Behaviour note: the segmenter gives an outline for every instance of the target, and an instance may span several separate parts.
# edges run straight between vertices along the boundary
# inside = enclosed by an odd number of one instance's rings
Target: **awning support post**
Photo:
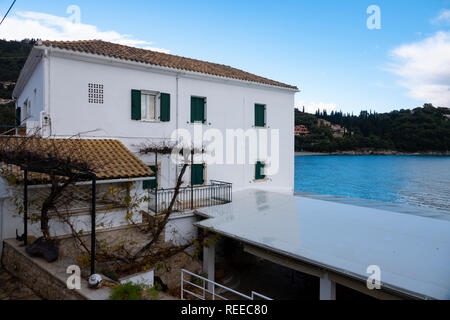
[[[91,219],[91,270],[91,275],[95,273],[95,248],[96,238],[95,234],[96,228],[96,176],[94,173],[92,180],[92,198]]]
[[[204,240],[209,243],[203,247],[203,272],[207,273],[208,277],[209,280],[214,282],[215,280],[215,244],[213,238],[209,237]],[[208,290],[212,290],[212,284],[208,282],[208,287],[207,285]]]
[[[320,300],[336,300],[336,283],[328,278],[328,273],[325,273],[320,279]]]

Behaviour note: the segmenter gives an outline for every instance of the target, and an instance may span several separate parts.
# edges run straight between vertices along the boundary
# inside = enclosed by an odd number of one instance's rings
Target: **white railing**
[[[191,295],[201,300],[217,300],[218,297],[221,300],[230,300],[222,296],[223,292],[228,292],[238,296],[240,298],[248,300],[254,300],[257,298],[264,300],[273,300],[270,298],[260,294],[253,291],[251,292],[251,296],[249,296],[239,292],[203,277],[186,270],[182,268],[181,273],[181,300],[184,300],[186,294]],[[185,284],[188,284],[202,291],[199,293],[195,293],[185,288]],[[199,285],[192,282],[193,277],[200,280],[203,285]],[[185,274],[191,275],[191,281],[190,281],[186,280]],[[219,295],[217,292],[216,286],[222,289]]]

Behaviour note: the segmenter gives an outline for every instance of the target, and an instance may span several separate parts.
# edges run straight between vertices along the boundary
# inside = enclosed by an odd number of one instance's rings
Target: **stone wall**
[[[44,299],[55,300],[83,300],[87,298],[77,291],[68,289],[65,281],[51,273],[40,265],[40,262],[26,255],[24,248],[15,244],[16,240],[4,240],[3,245],[2,264],[5,269],[18,278],[38,295]]]

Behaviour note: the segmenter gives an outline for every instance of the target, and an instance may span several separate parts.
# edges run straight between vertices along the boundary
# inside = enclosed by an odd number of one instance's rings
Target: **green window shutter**
[[[141,91],[139,90],[132,90],[131,93],[131,119],[134,120],[141,120]]]
[[[200,122],[205,123],[206,119],[205,114],[205,98],[201,98],[199,101],[200,106],[199,107],[199,121],[202,121]]]
[[[204,164],[194,164],[191,168],[191,181],[192,185],[203,185],[204,183],[204,175],[203,177],[204,171]]]
[[[265,116],[265,109],[266,109],[265,105],[257,104],[255,104],[255,126],[258,127],[263,127],[266,125]]]
[[[170,94],[165,93],[161,93],[160,98],[160,121],[165,122],[171,121],[170,120]]]
[[[16,127],[19,127],[21,123],[21,107],[17,107],[19,108],[16,108],[16,114],[15,119],[16,117],[15,121],[16,119]]]
[[[147,180],[143,181],[143,188],[144,190],[149,189],[155,189],[157,185],[157,166],[154,166],[152,165],[148,167],[155,173],[151,175],[151,176],[156,178],[153,180]]]
[[[261,180],[265,179],[264,170],[265,164],[259,161],[257,161],[255,167],[255,180]]]
[[[206,123],[205,122],[205,98],[193,97],[191,97],[191,123],[198,122]]]

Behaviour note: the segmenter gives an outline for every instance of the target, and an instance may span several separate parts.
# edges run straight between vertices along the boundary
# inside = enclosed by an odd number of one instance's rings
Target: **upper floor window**
[[[260,104],[255,104],[254,114],[255,116],[255,127],[265,127],[266,125],[266,105]]]
[[[191,99],[190,121],[192,123],[205,123],[206,121],[206,98],[202,97],[196,97],[192,96]]]
[[[155,91],[137,90],[131,90],[131,120],[137,120],[158,121],[166,122],[170,121],[170,94],[164,93],[160,93]]]
[[[26,113],[24,115],[26,120],[28,118],[31,117],[31,101],[27,99],[26,99],[23,104],[23,108],[25,112]]]
[[[157,95],[155,94],[141,93],[141,120],[158,120],[156,104],[157,102]]]

